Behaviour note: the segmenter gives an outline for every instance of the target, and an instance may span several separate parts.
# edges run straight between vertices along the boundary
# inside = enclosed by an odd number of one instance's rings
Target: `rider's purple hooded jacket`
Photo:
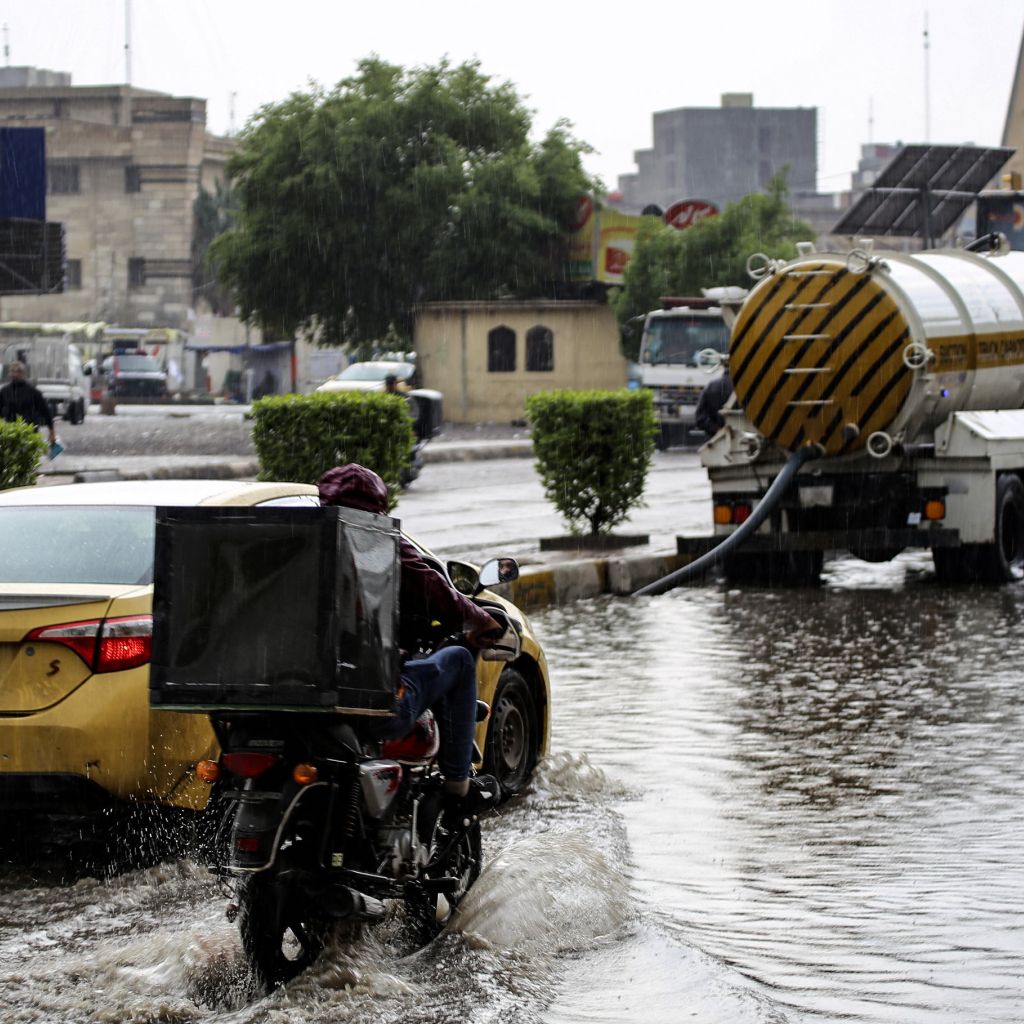
[[[457,631],[488,627],[494,624],[490,616],[476,604],[454,589],[443,575],[426,561],[414,546],[403,535],[400,539],[401,574],[399,603],[402,617],[413,616],[439,621],[446,629]],[[388,503],[387,487],[378,474],[358,464],[352,463],[329,469],[318,482],[321,505],[349,507],[379,514],[387,511]]]

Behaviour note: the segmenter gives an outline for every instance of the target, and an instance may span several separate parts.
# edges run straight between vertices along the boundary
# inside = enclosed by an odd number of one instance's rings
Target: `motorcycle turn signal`
[[[213,784],[219,779],[221,771],[219,762],[207,759],[203,759],[198,762],[195,767],[195,771],[198,778],[203,782],[209,784]]]

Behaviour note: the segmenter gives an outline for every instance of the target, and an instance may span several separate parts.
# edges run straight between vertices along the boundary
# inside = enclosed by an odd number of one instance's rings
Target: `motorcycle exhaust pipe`
[[[386,908],[383,902],[345,886],[334,886],[324,895],[323,906],[329,916],[340,919],[353,919],[367,921],[381,920],[386,915]]]

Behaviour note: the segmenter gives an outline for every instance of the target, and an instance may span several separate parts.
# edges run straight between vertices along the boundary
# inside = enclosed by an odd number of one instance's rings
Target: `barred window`
[[[132,257],[128,259],[128,286],[131,288],[144,286],[146,282],[145,258]]]
[[[550,372],[554,369],[553,346],[553,332],[545,326],[538,325],[531,328],[526,334],[526,370],[532,372]]]
[[[72,291],[80,290],[82,286],[82,261],[79,259],[67,259],[65,267],[65,290]]]
[[[500,326],[491,330],[488,334],[488,372],[513,372],[516,368],[516,336],[514,331],[506,326]]]
[[[48,185],[50,194],[75,194],[80,192],[80,168],[78,163],[72,162],[63,162],[51,161],[47,167]]]

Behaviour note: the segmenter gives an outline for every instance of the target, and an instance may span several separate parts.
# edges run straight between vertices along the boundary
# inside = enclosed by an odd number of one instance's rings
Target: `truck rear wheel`
[[[937,577],[943,582],[964,583],[998,584],[1024,581],[1024,484],[1015,473],[1004,473],[997,477],[994,531],[994,541],[988,544],[968,545],[950,549],[937,548],[932,551]]]
[[[981,546],[979,565],[984,582],[996,583],[1009,582],[1018,582],[1024,578],[1024,484],[1016,474],[1006,473],[998,476],[996,488],[996,508],[993,543]]]

